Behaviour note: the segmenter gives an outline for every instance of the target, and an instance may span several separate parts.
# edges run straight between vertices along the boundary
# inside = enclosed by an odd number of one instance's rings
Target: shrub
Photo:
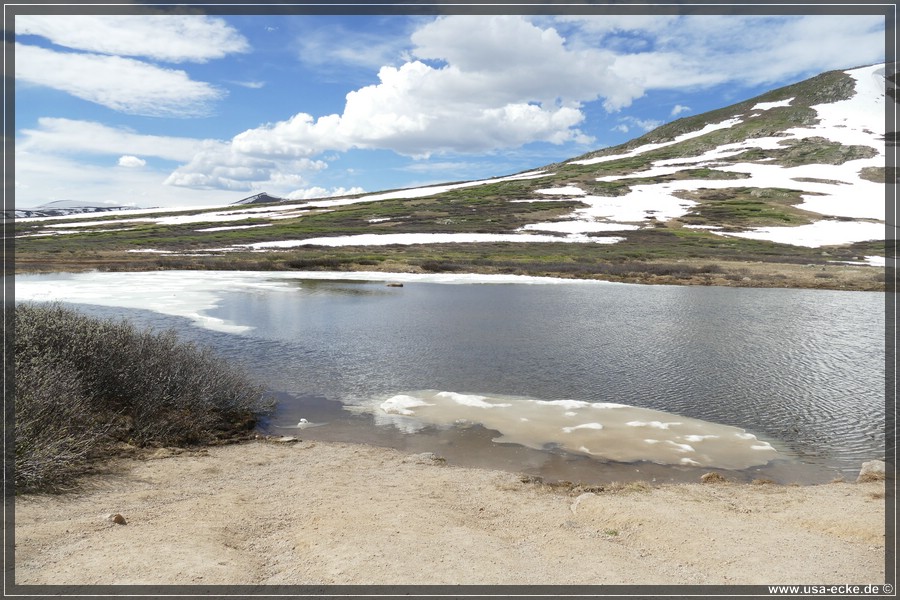
[[[130,322],[95,319],[56,304],[38,306],[19,303],[15,310],[16,452],[16,489],[50,489],[76,473],[87,457],[111,442],[124,441],[141,446],[202,444],[254,428],[257,417],[272,408],[264,396],[264,388],[205,349],[178,340],[174,331],[139,331]]]
[[[88,400],[82,392],[80,382],[67,367],[58,364],[37,362],[29,365],[16,365],[15,426],[15,483],[18,491],[40,490],[61,491],[67,488],[73,475],[77,474],[85,465],[90,452],[94,449],[103,432],[102,427],[92,421]]]

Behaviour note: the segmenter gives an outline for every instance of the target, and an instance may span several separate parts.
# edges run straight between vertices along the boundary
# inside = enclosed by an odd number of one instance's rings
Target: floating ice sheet
[[[494,442],[518,444],[535,449],[555,448],[571,453],[591,456],[599,460],[623,462],[648,461],[661,464],[733,469],[743,469],[766,464],[780,455],[771,444],[742,429],[660,411],[615,403],[593,403],[575,400],[543,400],[527,397],[465,394],[446,391],[425,390],[408,392],[371,400],[369,404],[351,409],[370,411],[378,424],[394,426],[411,434],[428,426],[449,427],[476,424],[500,433]]]

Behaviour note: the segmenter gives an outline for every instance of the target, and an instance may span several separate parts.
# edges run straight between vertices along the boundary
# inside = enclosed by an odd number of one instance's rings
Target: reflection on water
[[[207,315],[251,329],[240,335],[183,326],[181,319],[141,311],[95,307],[87,309],[102,314],[124,314],[154,326],[178,326],[181,336],[213,345],[220,354],[239,363],[281,392],[282,404],[269,425],[274,432],[289,433],[301,418],[328,424],[302,431],[303,438],[361,441],[416,451],[434,451],[467,464],[511,468],[571,479],[694,478],[705,468],[686,463],[670,467],[653,463],[653,453],[613,455],[590,445],[615,429],[602,419],[555,423],[557,434],[538,450],[529,446],[521,431],[510,429],[511,420],[472,419],[469,413],[452,418],[469,422],[447,427],[448,415],[426,415],[419,406],[417,434],[405,434],[394,425],[374,426],[377,411],[349,412],[342,407],[372,407],[411,390],[450,390],[466,396],[478,395],[503,404],[510,398],[616,404],[744,430],[778,449],[774,461],[742,470],[745,476],[804,482],[828,481],[835,476],[854,477],[861,462],[884,456],[884,307],[882,294],[809,290],[620,285],[451,285],[406,282],[403,288],[386,287],[385,282],[303,281],[288,291],[242,290],[224,292]],[[622,425],[619,430],[639,432],[639,440],[657,440],[664,429]],[[573,429],[567,435],[582,437],[574,451],[566,451],[565,428],[593,423],[604,426]],[[696,455],[713,437],[699,441],[667,440],[692,447]],[[677,418],[635,418],[628,421],[669,423]],[[522,419],[526,403],[504,409]]]

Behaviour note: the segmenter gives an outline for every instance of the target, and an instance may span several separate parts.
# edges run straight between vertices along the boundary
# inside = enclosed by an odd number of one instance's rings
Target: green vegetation
[[[699,203],[691,211],[679,219],[683,223],[693,225],[718,225],[726,224],[727,229],[758,227],[776,225],[800,225],[813,222],[822,216],[799,209],[793,206],[802,202],[802,191],[776,188],[761,188],[739,187],[738,188],[706,189],[681,192],[676,196]]]
[[[819,137],[811,137],[800,140],[796,139],[782,141],[782,148],[774,149],[763,149],[755,148],[728,158],[729,162],[737,163],[742,162],[768,160],[772,163],[787,167],[793,167],[810,164],[841,164],[848,161],[874,157],[878,153],[874,148],[867,146],[847,146]]]
[[[210,232],[198,231],[221,223],[158,224],[143,222],[127,230],[88,230],[52,236],[16,237],[16,250],[19,255],[67,252],[75,253],[151,249],[184,252],[271,241],[369,233],[499,233],[511,232],[529,223],[551,220],[570,213],[582,204],[577,200],[524,202],[520,203],[505,201],[510,197],[528,197],[520,186],[510,186],[506,182],[450,191],[439,196],[413,199],[386,200],[339,206],[329,211],[309,210],[296,217],[273,220],[255,218],[228,222],[225,226],[267,225],[248,229],[230,229]],[[34,227],[34,223],[23,223],[16,236],[29,232],[24,227]]]
[[[272,409],[264,396],[264,388],[248,379],[246,375],[213,355],[209,350],[178,341],[174,330],[160,333],[138,330],[126,321],[117,322],[92,318],[58,305],[17,305],[15,309],[15,484],[17,492],[57,492],[73,487],[92,459],[111,456],[122,443],[142,447],[203,445],[250,432],[259,417]]]

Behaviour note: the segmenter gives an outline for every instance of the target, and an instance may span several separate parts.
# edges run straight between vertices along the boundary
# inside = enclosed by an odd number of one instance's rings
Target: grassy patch
[[[894,167],[865,167],[860,170],[860,177],[865,180],[871,181],[877,183],[886,183],[895,184],[900,183],[900,170]]]
[[[739,188],[705,189],[679,192],[679,197],[699,203],[684,216],[678,219],[683,223],[693,225],[711,225],[735,228],[741,228],[777,225],[798,225],[812,223],[821,216],[793,207],[803,201],[800,191],[777,188],[760,188],[738,187]]]
[[[869,158],[877,155],[877,151],[872,147],[859,145],[847,146],[819,137],[783,140],[781,148],[771,149],[754,148],[747,151],[727,158],[728,162],[736,163],[767,160],[771,164],[775,164],[787,167],[793,167],[810,164],[827,164],[838,165],[848,161]]]

